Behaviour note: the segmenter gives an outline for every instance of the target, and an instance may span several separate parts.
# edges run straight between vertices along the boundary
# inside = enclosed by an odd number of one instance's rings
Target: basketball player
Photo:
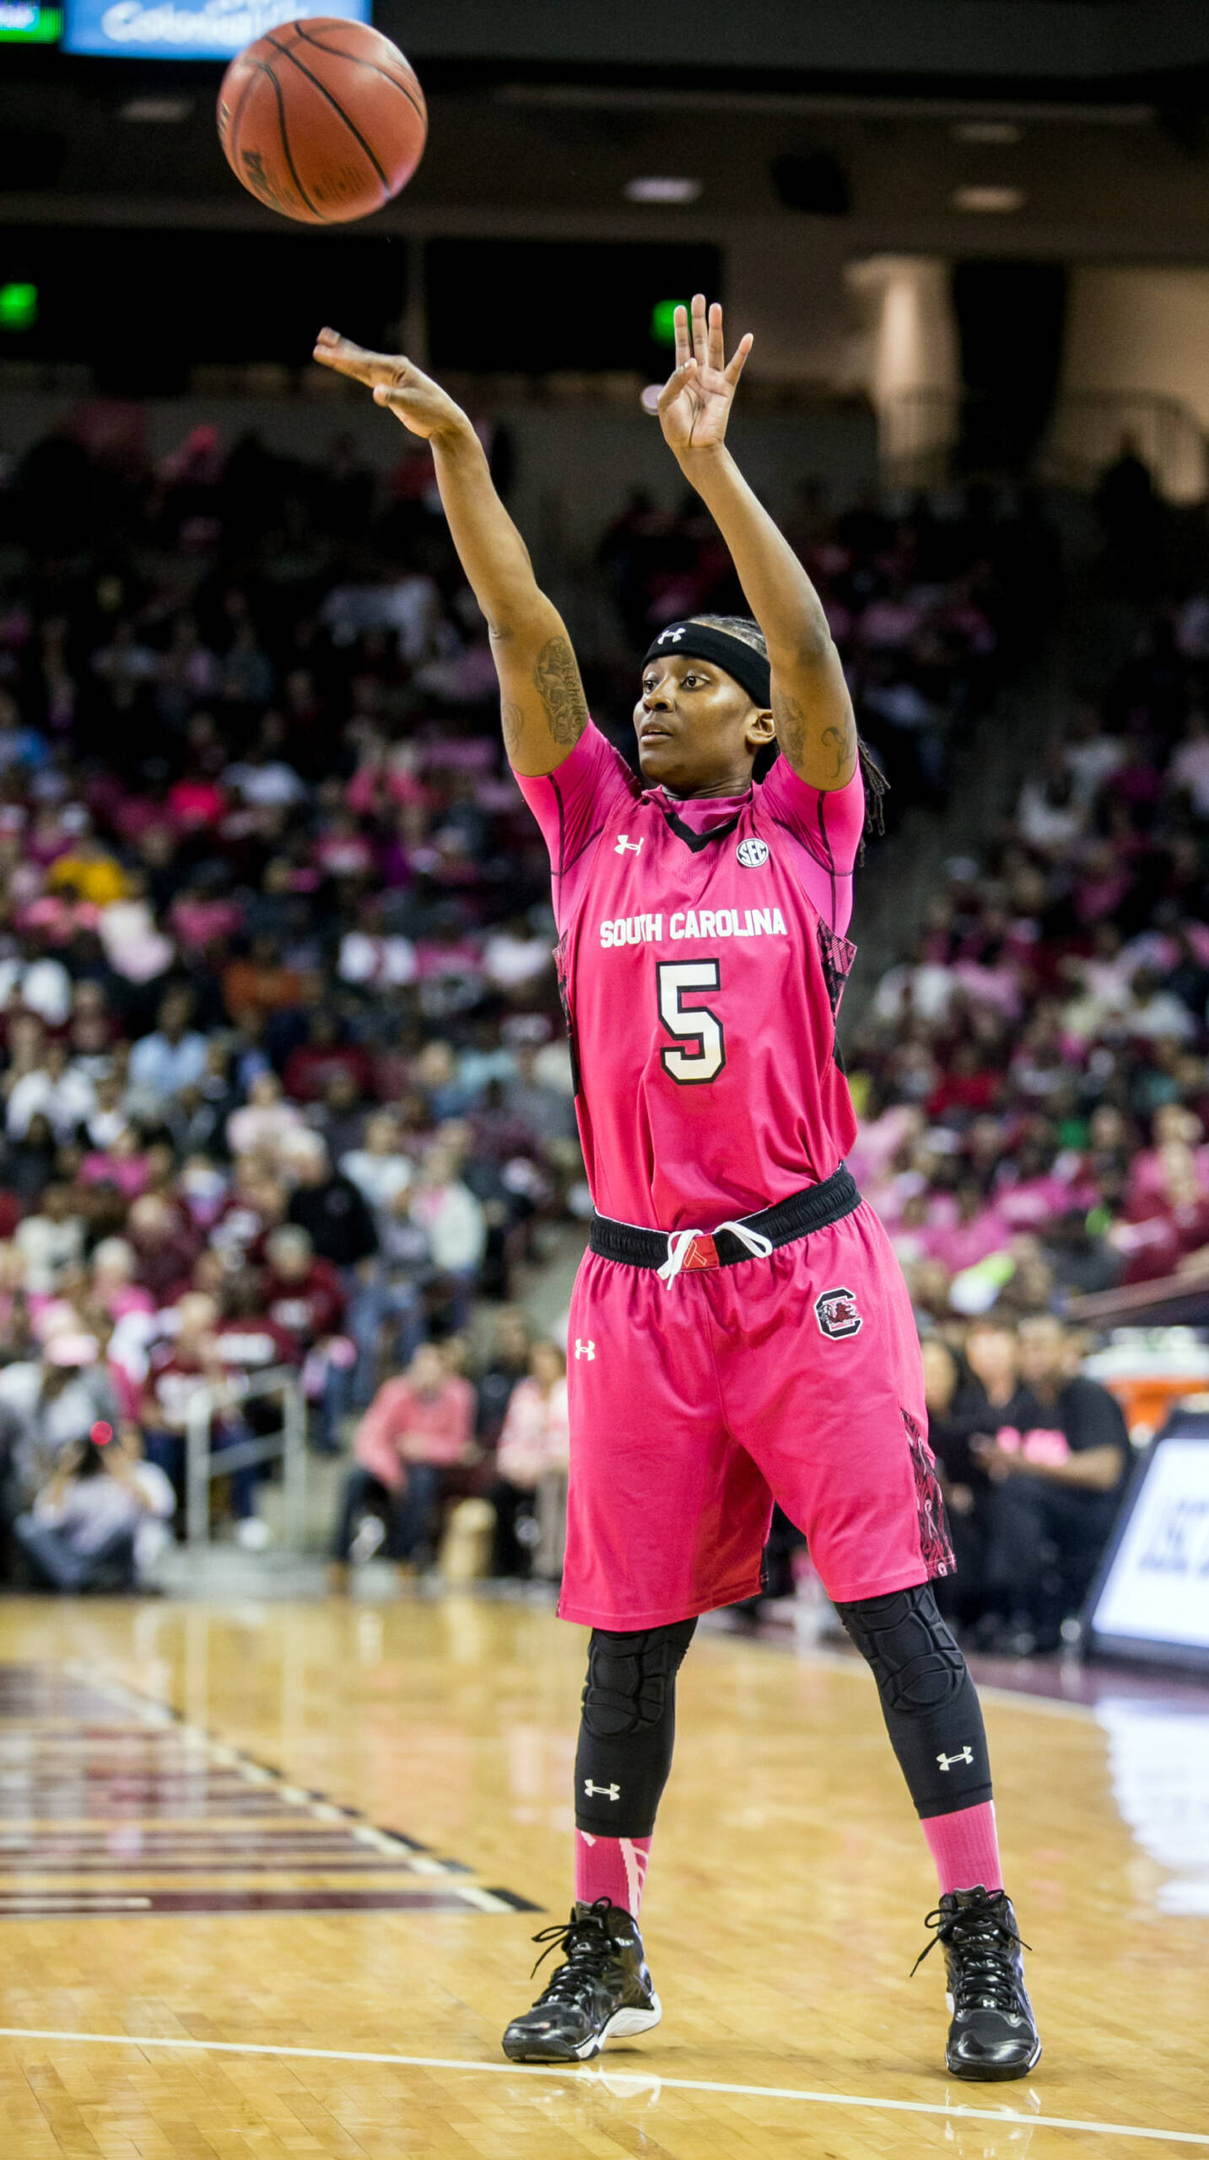
[[[537,2003],[507,2026],[503,2050],[513,2061],[574,2061],[661,2018],[637,1923],[651,1837],[673,1750],[675,1679],[700,1613],[755,1596],[774,1499],[807,1535],[812,1558],[852,1640],[875,1672],[886,1724],[940,1876],[936,1931],[945,1951],[953,2011],[945,2060],[957,2076],[999,2080],[1024,2076],[1040,2056],[1014,1915],[1000,1876],[987,1742],[974,1686],[929,1585],[953,1566],[926,1430],[921,1359],[906,1289],[884,1232],[843,1164],[857,1127],[836,1049],[835,1014],[854,952],[845,935],[865,806],[856,729],[841,663],[812,583],[725,449],[726,423],[752,338],[725,364],[721,309],[699,297],[676,313],[676,366],[657,404],[664,439],[723,534],[755,620],[695,617],[662,627],[643,660],[635,717],[641,778],[592,725],[567,629],[538,584],[469,421],[441,389],[407,361],[368,354],[324,330],[315,357],[364,383],[410,430],[429,439],[451,535],[491,631],[508,757],[551,850],[560,976],[575,1061],[579,1123],[596,1212],[572,1302],[569,1349],[572,1455],[562,1616],[592,1628],[575,1774],[576,1884],[571,1920],[538,1936],[564,1954]]]

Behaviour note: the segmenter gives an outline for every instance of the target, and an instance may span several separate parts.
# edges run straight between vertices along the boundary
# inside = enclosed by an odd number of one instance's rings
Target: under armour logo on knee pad
[[[967,1744],[958,1752],[952,1755],[947,1755],[942,1752],[937,1755],[936,1760],[941,1771],[946,1773],[955,1764],[964,1763],[971,1766],[975,1760],[971,1747]]]
[[[618,1801],[620,1797],[620,1786],[614,1783],[607,1786],[598,1786],[589,1778],[585,1778],[584,1783],[584,1791],[587,1798],[596,1796],[608,1798],[612,1803]]]

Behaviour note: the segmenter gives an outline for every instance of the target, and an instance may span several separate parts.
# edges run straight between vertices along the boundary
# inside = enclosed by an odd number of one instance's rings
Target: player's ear
[[[775,740],[775,725],[771,709],[753,708],[748,717],[745,732],[747,742],[754,754]]]

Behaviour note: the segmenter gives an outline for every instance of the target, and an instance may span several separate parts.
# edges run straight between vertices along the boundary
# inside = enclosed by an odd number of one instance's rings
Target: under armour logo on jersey
[[[768,861],[770,852],[768,845],[763,839],[756,837],[748,837],[739,843],[736,852],[739,863],[745,867],[760,867]]]
[[[830,1339],[842,1339],[854,1336],[864,1326],[854,1293],[846,1287],[840,1287],[823,1293],[816,1299],[814,1308],[820,1331]]]
[[[585,1778],[584,1783],[584,1792],[587,1797],[606,1797],[612,1802],[618,1801],[620,1797],[620,1786],[614,1783],[607,1786],[598,1786],[589,1778]]]
[[[642,838],[636,841],[630,841],[627,835],[623,834],[618,837],[614,851],[620,856],[627,851],[640,852],[644,842]]]
[[[594,1361],[596,1356],[594,1340],[583,1341],[577,1337],[575,1344],[575,1357],[577,1361],[582,1357],[586,1357],[590,1361]]]
[[[660,646],[664,641],[678,642],[685,633],[685,626],[681,625],[673,629],[669,628],[664,630],[656,641]]]
[[[971,1766],[974,1761],[973,1749],[967,1744],[958,1752],[952,1755],[947,1755],[942,1752],[937,1755],[936,1760],[941,1771],[947,1773],[954,1764],[964,1763]]]

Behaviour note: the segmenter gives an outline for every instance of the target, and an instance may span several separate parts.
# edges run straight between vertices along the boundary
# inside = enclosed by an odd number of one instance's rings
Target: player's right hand
[[[464,414],[443,389],[403,356],[387,356],[365,350],[326,326],[318,335],[313,355],[316,361],[359,382],[371,390],[376,401],[392,410],[406,428],[424,439],[469,425]]]

